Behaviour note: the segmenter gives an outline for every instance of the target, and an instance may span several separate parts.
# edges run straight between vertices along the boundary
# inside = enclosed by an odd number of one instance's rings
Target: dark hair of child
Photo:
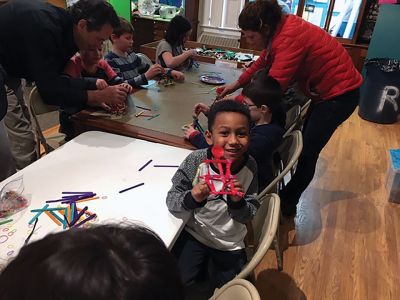
[[[119,19],[112,5],[107,2],[103,0],[80,0],[68,9],[70,15],[72,19],[73,24],[77,24],[82,19],[87,21],[87,27],[89,31],[98,31],[106,24],[110,24],[114,28],[119,27]]]
[[[259,70],[250,83],[242,90],[242,94],[248,98],[258,107],[265,105],[269,108],[272,114],[272,119],[271,123],[277,124],[283,128],[285,127],[286,118],[286,114],[283,108],[282,101],[283,97],[283,93],[281,88],[279,82],[272,77],[264,70]]]
[[[281,8],[276,0],[258,0],[254,2],[249,2],[244,8],[240,14],[238,22],[239,26],[242,30],[247,30],[259,32],[265,32],[266,40],[269,40],[274,35],[277,28],[282,18],[282,12]]]
[[[104,225],[88,229],[73,229],[59,233],[49,235],[22,248],[19,254],[3,271],[0,276],[0,299],[8,299],[73,300],[119,300],[144,299],[149,300],[168,299],[172,300],[184,299],[184,291],[177,265],[175,260],[158,236],[148,229],[134,225]]]
[[[113,33],[114,34],[118,37],[119,37],[124,34],[133,34],[134,32],[134,30],[132,24],[125,19],[121,17],[119,17],[120,22],[120,26],[114,28]]]
[[[251,117],[250,116],[250,112],[247,106],[244,105],[233,100],[222,100],[213,104],[210,108],[210,110],[208,116],[208,129],[211,133],[212,132],[215,121],[218,114],[224,112],[232,112],[239,113],[245,116],[248,120],[249,128],[250,128]]]
[[[192,27],[189,21],[185,18],[182,16],[178,15],[171,19],[171,20],[169,24],[165,35],[165,39],[170,45],[174,46],[178,46],[183,44],[183,39],[186,33],[192,29]]]

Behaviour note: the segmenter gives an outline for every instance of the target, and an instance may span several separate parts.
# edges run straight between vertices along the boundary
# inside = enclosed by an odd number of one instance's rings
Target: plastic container
[[[8,218],[20,212],[29,206],[29,200],[23,196],[24,186],[23,179],[24,178],[20,177],[13,180],[8,183],[1,189],[0,194],[0,219]]]

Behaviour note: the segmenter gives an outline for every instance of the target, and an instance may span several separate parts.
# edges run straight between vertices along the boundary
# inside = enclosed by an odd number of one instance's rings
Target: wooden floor
[[[388,150],[392,148],[400,148],[400,125],[383,125],[366,122],[355,113],[335,133],[319,158],[316,174],[312,183],[303,194],[295,220],[284,219],[284,224],[280,226],[281,244],[284,248],[284,269],[281,273],[277,271],[274,251],[270,250],[256,271],[256,280],[255,284],[263,299],[309,299],[372,299],[400,299],[400,204],[388,203],[385,188],[385,183],[389,162]]]

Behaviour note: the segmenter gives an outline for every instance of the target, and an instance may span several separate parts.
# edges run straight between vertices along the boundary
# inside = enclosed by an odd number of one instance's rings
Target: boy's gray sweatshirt
[[[253,158],[246,154],[244,161],[236,170],[232,170],[232,175],[236,175],[236,179],[242,184],[245,194],[243,199],[238,202],[232,201],[228,195],[210,195],[206,200],[201,203],[196,202],[191,195],[192,188],[201,180],[199,176],[207,174],[207,166],[203,160],[211,158],[211,148],[193,151],[182,163],[172,179],[173,186],[168,193],[166,201],[169,210],[173,212],[192,211],[192,215],[185,228],[190,234],[200,242],[212,248],[225,251],[230,251],[244,248],[244,238],[247,232],[245,224],[252,220],[259,206],[259,204],[256,198],[258,188],[257,179],[257,168],[256,163]],[[219,173],[215,168],[210,167],[209,171],[211,175]],[[221,182],[214,182],[215,186],[221,185]]]

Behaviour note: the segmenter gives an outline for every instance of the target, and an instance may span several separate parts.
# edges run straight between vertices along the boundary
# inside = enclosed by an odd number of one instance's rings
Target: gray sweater
[[[207,158],[211,158],[211,153],[210,148],[195,151],[188,155],[175,174],[172,179],[173,186],[168,193],[166,201],[169,210],[173,212],[191,211],[192,215],[185,228],[192,236],[205,245],[215,249],[226,251],[238,250],[244,248],[244,238],[247,232],[245,224],[252,220],[259,206],[259,204],[256,198],[258,188],[257,179],[257,168],[255,160],[247,155],[242,165],[231,172],[243,186],[245,193],[244,198],[238,202],[232,201],[228,195],[210,195],[206,200],[201,203],[196,202],[191,195],[192,187],[197,184],[201,175],[205,175],[207,171],[207,167],[203,161]],[[217,170],[210,168],[210,174],[218,174]],[[214,183],[218,191],[218,181]]]

